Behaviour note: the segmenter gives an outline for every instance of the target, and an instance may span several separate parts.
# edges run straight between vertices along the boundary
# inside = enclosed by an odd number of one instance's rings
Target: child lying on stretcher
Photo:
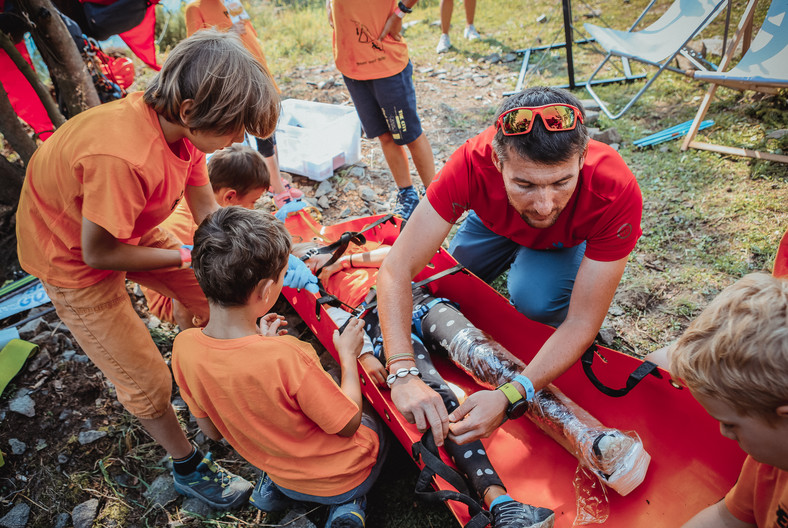
[[[518,502],[508,495],[502,482],[486,454],[484,447],[480,441],[461,446],[447,439],[444,446],[460,471],[466,474],[470,482],[493,515],[493,528],[546,528],[554,526],[554,514],[551,510]],[[331,264],[327,265],[333,255],[329,253],[318,253],[319,244],[307,242],[293,245],[292,253],[303,260],[319,278],[326,292],[336,297],[347,306],[355,308],[374,295],[374,286],[378,269],[389,250],[390,246],[366,247],[351,247],[348,252]],[[377,385],[384,386],[387,372],[378,357],[382,357],[380,347],[376,356],[373,344],[380,342],[380,328],[377,318],[377,309],[372,309],[363,316],[366,334],[359,360]],[[429,353],[418,336],[413,335],[413,344],[416,355],[416,365],[424,381],[440,394],[448,411],[452,410],[458,406],[457,398],[432,364]],[[327,313],[340,328],[353,315],[339,308],[327,307]],[[414,305],[418,304],[419,296],[428,294],[419,287],[414,292]]]

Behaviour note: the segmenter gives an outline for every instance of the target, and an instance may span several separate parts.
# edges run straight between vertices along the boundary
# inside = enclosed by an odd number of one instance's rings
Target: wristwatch
[[[516,419],[522,416],[526,411],[528,407],[527,401],[512,383],[505,383],[496,388],[502,391],[509,401],[509,405],[506,410],[506,415],[508,419]]]

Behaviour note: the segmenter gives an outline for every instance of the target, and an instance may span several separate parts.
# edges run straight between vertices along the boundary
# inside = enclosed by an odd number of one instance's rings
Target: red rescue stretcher
[[[720,500],[735,482],[745,456],[736,443],[721,437],[717,422],[664,370],[654,369],[653,375],[646,375],[626,396],[610,397],[594,387],[579,361],[554,382],[561,391],[608,427],[637,433],[652,458],[644,481],[626,497],[608,490],[609,516],[604,526],[624,528],[640,527],[673,528],[681,525],[700,510]],[[574,482],[578,462],[574,457],[529,420],[524,418],[505,422],[484,442],[488,455],[512,497],[526,503],[550,508],[556,513],[556,528],[570,528],[575,522],[577,506]],[[431,282],[428,286],[436,297],[445,297],[457,303],[466,317],[527,364],[555,329],[528,319],[517,311],[505,298],[473,274],[464,270]],[[343,233],[360,231],[382,219],[382,215],[360,218],[331,226],[322,226],[306,209],[291,214],[285,223],[295,242],[318,238],[327,243],[338,241]],[[393,404],[388,390],[377,387],[359,364],[363,393],[408,452],[422,436],[414,426],[406,421]],[[283,294],[331,354],[339,359],[331,339],[336,326],[318,302],[320,295],[284,287]],[[609,386],[623,386],[637,369],[645,367],[642,360],[602,347],[596,347],[594,369],[598,381]],[[481,389],[472,378],[446,358],[438,356],[432,359],[444,379],[460,387],[468,394]],[[400,220],[395,218],[363,232],[365,239],[392,245],[400,232]],[[442,248],[413,281],[419,281],[457,265],[456,261]],[[448,507],[463,527],[471,518],[467,507],[458,502],[447,502]],[[437,490],[454,490],[447,482],[437,477],[434,485]],[[443,460],[451,465],[447,455],[442,453]]]

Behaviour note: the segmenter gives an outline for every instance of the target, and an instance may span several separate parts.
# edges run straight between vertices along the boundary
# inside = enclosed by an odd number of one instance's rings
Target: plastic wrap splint
[[[626,433],[605,426],[565,395],[553,384],[537,392],[530,405],[527,416],[541,429],[576,457],[581,464],[592,471],[607,485],[622,495],[627,495],[643,481],[651,458],[636,433]],[[457,332],[445,346],[451,360],[471,375],[480,385],[493,388],[509,381],[525,367],[524,363],[515,357],[491,337],[475,327],[468,327]],[[447,343],[445,337],[438,342]]]

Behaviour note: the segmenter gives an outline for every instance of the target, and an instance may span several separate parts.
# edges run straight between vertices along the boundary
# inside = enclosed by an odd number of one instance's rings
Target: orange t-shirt
[[[375,284],[379,268],[367,267],[359,267],[340,271],[330,276],[324,283],[325,290],[330,294],[335,296],[348,306],[358,307]],[[369,241],[362,245],[351,244],[345,255],[355,255],[371,251],[381,246],[381,242]]]
[[[173,375],[190,410],[196,417],[208,417],[237,452],[252,464],[267,473],[276,484],[297,492],[326,497],[344,493],[360,485],[369,475],[376,461],[379,445],[376,433],[362,424],[351,438],[337,435],[357,412],[356,404],[346,396],[321,366],[318,356],[310,345],[290,336],[268,337],[257,335],[225,340],[208,337],[199,329],[188,329],[178,335],[174,342],[172,358]]]
[[[759,527],[766,528],[788,526],[788,472],[775,467],[760,463],[748,455],[744,463],[738,481],[725,497],[725,505],[733,516],[745,523],[755,524]]]
[[[387,35],[381,40],[377,40],[388,18],[397,6],[397,0],[332,0],[332,17],[334,26],[333,37],[333,49],[336,66],[341,73],[354,80],[369,80],[386,78],[400,73],[409,63],[407,44],[404,39],[398,41]]]
[[[81,288],[95,284],[114,271],[94,269],[83,262],[81,248],[81,230],[83,217],[99,225],[123,243],[137,244],[141,236],[157,226],[169,216],[183,197],[186,185],[201,186],[209,184],[204,154],[184,138],[172,146],[180,153],[175,153],[165,139],[156,113],[144,102],[139,91],[125,98],[90,109],[70,119],[39,147],[31,159],[22,191],[17,216],[18,257],[25,270],[48,283],[65,288]]]
[[[181,243],[189,245],[193,244],[194,233],[197,227],[190,210],[185,201],[182,201],[165,221],[161,223],[159,227],[175,236]],[[146,299],[149,311],[153,315],[163,321],[175,324],[173,313],[173,304],[171,298],[147,287],[141,286],[141,289]]]
[[[199,30],[213,27],[221,31],[229,31],[233,26],[233,18],[239,19],[243,24],[246,32],[239,36],[244,45],[260,63],[269,75],[277,91],[281,93],[271,73],[261,47],[257,34],[240,2],[236,0],[232,4],[233,9],[228,9],[223,0],[195,0],[186,5],[185,16],[187,33],[187,37]]]
[[[773,268],[773,276],[780,278],[788,278],[788,231],[786,231],[779,244]]]

